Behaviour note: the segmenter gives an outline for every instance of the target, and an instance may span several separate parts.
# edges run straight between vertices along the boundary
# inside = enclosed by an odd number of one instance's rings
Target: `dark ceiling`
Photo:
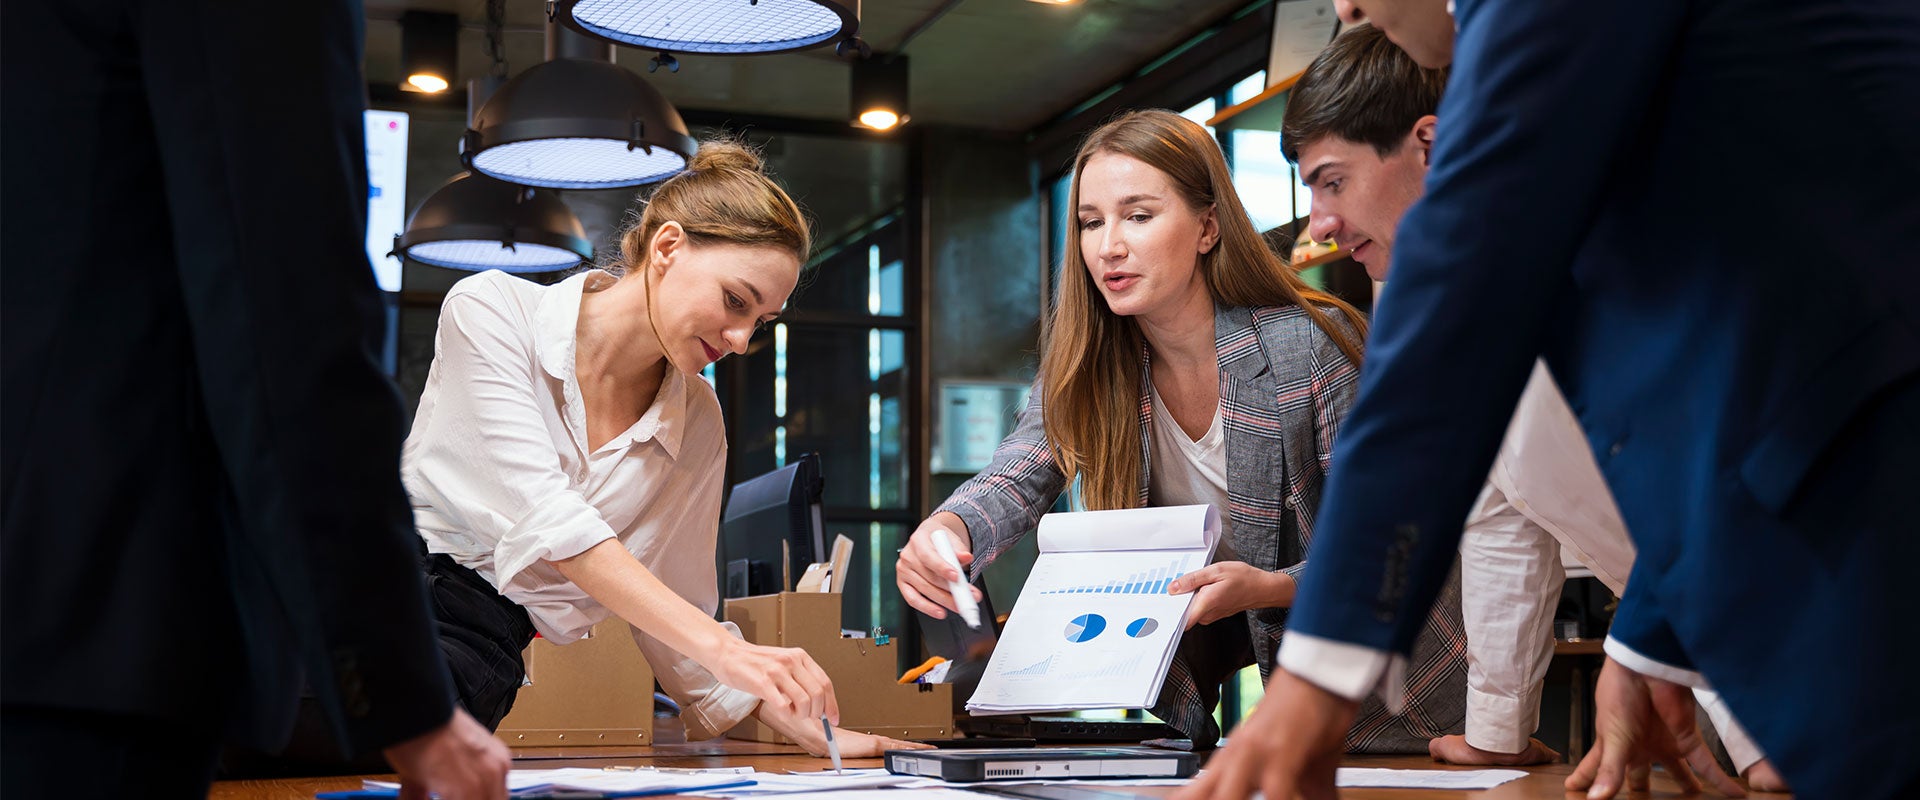
[[[958,126],[1004,132],[1026,132],[1116,82],[1251,0],[1088,0],[1062,5],[1012,0],[866,0],[860,35],[878,51],[893,51],[910,30],[945,10],[911,40],[904,52],[911,58],[911,113],[914,123]],[[825,120],[843,120],[848,114],[849,67],[828,47],[782,55],[724,57],[679,54],[680,72],[645,73],[652,52],[620,47],[616,62],[646,76],[676,106],[692,109]],[[371,84],[400,82],[400,13],[410,10],[456,13],[460,20],[459,81],[486,74],[485,0],[366,0],[367,26],[366,74]],[[543,60],[546,3],[539,0],[507,0],[504,42],[511,74]]]

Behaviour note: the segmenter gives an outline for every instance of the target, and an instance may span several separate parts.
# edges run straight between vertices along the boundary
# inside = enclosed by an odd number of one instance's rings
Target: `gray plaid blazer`
[[[1260,568],[1301,576],[1337,430],[1355,396],[1359,370],[1297,306],[1216,309],[1216,343],[1221,374],[1220,399],[1226,441],[1231,548],[1235,557]],[[1350,752],[1425,754],[1429,738],[1463,731],[1467,665],[1456,568],[1415,647],[1408,675],[1408,706],[1403,714],[1390,714],[1376,697],[1365,700],[1346,743]],[[1043,402],[1037,383],[1015,431],[1000,444],[989,467],[957,489],[938,510],[953,512],[966,523],[976,557],[975,574],[1030,531],[1067,486],[1045,439]],[[1270,675],[1289,610],[1269,607],[1192,631],[1185,637],[1153,712],[1194,739],[1196,747],[1212,747],[1220,734],[1211,716],[1220,682],[1246,663],[1258,663],[1263,679]],[[1139,419],[1143,465],[1137,503],[1146,506],[1151,475],[1151,364],[1144,351]]]

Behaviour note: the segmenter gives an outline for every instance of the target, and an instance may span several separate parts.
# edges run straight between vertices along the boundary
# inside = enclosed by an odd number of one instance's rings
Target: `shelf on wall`
[[[1351,252],[1343,250],[1334,250],[1308,259],[1301,262],[1289,264],[1292,269],[1297,272],[1348,258]]]
[[[1278,131],[1286,104],[1283,97],[1299,80],[1304,75],[1304,70],[1271,85],[1259,94],[1247,100],[1222,110],[1207,121],[1208,126],[1216,128],[1230,128]]]

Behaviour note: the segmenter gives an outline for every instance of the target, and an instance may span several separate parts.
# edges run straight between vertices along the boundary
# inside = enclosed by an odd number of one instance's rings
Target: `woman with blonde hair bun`
[[[719,736],[751,713],[819,755],[827,752],[821,718],[839,719],[834,689],[822,669],[802,650],[751,645],[713,617],[717,601],[714,555],[726,451],[720,404],[700,370],[729,353],[745,353],[754,330],[774,318],[788,301],[810,249],[808,222],[795,202],[767,176],[758,153],[732,140],[703,142],[685,172],[659,185],[623,236],[617,262],[544,287],[500,272],[479,273],[457,283],[444,299],[430,375],[404,452],[402,470],[421,535],[445,653],[463,706],[492,729],[505,717],[526,674],[520,656],[536,631],[555,644],[571,643],[609,615],[625,620],[663,687],[679,702],[689,739]],[[882,749],[916,745],[843,731],[835,735],[847,755],[877,756]]]
[[[1091,133],[1075,157],[1069,203],[1079,246],[1067,248],[1037,381],[1016,430],[1001,443],[987,469],[963,485],[912,536],[897,561],[897,585],[910,605],[939,619],[952,609],[951,577],[931,544],[934,530],[946,530],[975,575],[1035,526],[1041,513],[1076,479],[1085,508],[1108,509],[1210,503],[1223,512],[1222,560],[1173,581],[1170,593],[1196,593],[1180,649],[1153,712],[1205,749],[1220,733],[1210,714],[1221,681],[1249,662],[1269,674],[1306,555],[1335,436],[1355,392],[1367,321],[1349,304],[1305,284],[1261,239],[1238,196],[1222,153],[1206,129],[1169,111],[1127,113]],[[1440,612],[1430,623],[1413,665],[1420,694],[1403,713],[1364,709],[1347,742],[1354,751],[1426,753],[1428,739],[1459,730],[1464,714],[1465,664],[1455,588],[1450,626]]]

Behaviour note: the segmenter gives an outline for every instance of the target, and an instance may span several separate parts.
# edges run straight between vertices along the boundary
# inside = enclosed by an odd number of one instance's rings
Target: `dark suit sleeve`
[[[1642,129],[1679,35],[1684,4],[1663,0],[1600,4],[1567,0],[1461,0],[1454,69],[1441,110],[1427,193],[1405,216],[1395,242],[1392,278],[1379,306],[1355,411],[1342,428],[1312,553],[1314,565],[1291,617],[1293,631],[1407,653],[1451,567],[1467,510],[1481,486],[1544,337],[1552,301],[1565,285],[1571,262],[1603,197],[1643,166],[1615,158]]]
[[[151,104],[199,378],[214,436],[238,505],[239,525],[230,546],[250,640],[259,641],[263,628],[282,628],[303,657],[306,678],[356,751],[384,747],[446,722],[452,714],[452,693],[427,606],[410,509],[397,473],[405,423],[397,394],[373,359],[383,314],[365,248],[367,176],[364,151],[361,10],[356,2],[235,3],[222,0],[144,4],[136,43]]]
[[[1645,588],[1655,579],[1642,573],[1643,562],[1635,566],[1608,632],[1608,637],[1625,644],[1639,654],[1667,666],[1688,670],[1695,669],[1653,593]]]

